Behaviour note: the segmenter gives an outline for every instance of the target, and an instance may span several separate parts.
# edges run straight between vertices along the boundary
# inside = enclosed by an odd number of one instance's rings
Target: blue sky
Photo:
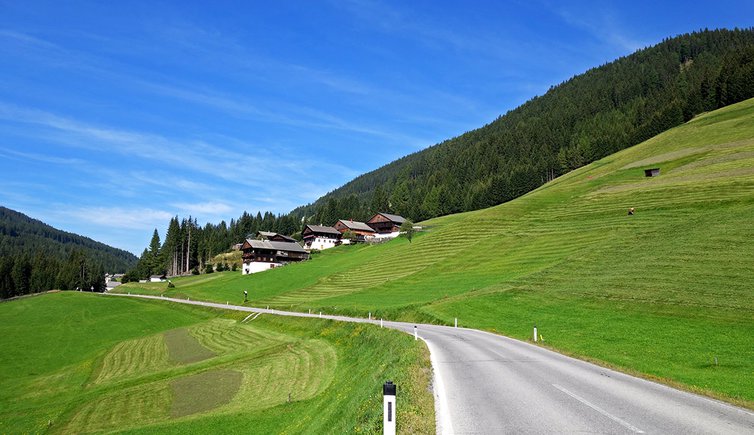
[[[139,254],[147,244],[155,227],[163,234],[171,216],[195,216],[201,224],[236,218],[245,210],[284,213],[390,161],[482,125],[574,75],[672,36],[701,28],[754,26],[754,1],[679,2],[429,1],[119,2],[0,1],[0,204],[51,224]]]

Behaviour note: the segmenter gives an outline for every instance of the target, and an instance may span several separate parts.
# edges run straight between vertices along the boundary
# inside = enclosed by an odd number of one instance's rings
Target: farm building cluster
[[[239,248],[243,251],[242,258],[243,263],[242,274],[249,274],[267,270],[293,262],[308,260],[311,251],[328,249],[343,244],[380,241],[397,237],[400,232],[400,227],[406,220],[401,216],[385,213],[378,213],[366,222],[359,222],[351,220],[339,220],[334,226],[312,225],[306,225],[302,232],[301,244],[291,237],[271,232],[259,231],[257,239],[247,238]],[[343,237],[346,232],[350,233],[350,238]]]

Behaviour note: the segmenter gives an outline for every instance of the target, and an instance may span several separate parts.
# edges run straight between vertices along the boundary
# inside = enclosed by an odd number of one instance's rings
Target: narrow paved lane
[[[428,344],[435,373],[435,396],[438,415],[438,432],[454,434],[547,433],[593,433],[608,434],[641,433],[674,434],[754,434],[754,412],[630,376],[575,359],[520,341],[471,329],[418,324],[418,336]],[[303,317],[319,317],[319,314],[296,313],[178,299],[132,295],[139,297],[244,311]],[[384,322],[384,326],[414,334],[414,325],[399,322]],[[333,320],[379,324],[379,320],[371,320],[338,316],[322,315]]]

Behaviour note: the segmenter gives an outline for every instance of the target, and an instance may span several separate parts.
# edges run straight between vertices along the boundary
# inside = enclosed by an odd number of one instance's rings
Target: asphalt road
[[[438,425],[438,433],[457,434],[595,433],[604,434],[646,433],[667,434],[754,434],[754,412],[607,369],[544,349],[528,343],[472,329],[418,324],[416,329],[418,337],[428,344],[435,375],[434,383]],[[312,314],[287,312],[188,300],[133,295],[140,297],[245,311],[304,317],[319,317],[319,313]],[[397,322],[384,322],[384,326],[413,334],[415,325]],[[379,324],[381,321],[328,315],[321,316],[328,319]]]

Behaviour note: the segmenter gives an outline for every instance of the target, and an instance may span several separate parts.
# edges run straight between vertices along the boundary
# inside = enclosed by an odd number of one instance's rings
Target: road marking
[[[433,368],[434,381],[433,388],[436,399],[436,423],[439,427],[437,428],[439,433],[443,435],[448,434],[453,434],[454,432],[452,421],[450,414],[450,409],[447,402],[447,395],[442,378],[439,365],[437,361],[437,349],[434,349],[434,345],[424,338],[422,338],[430,352],[430,361]]]
[[[556,388],[561,391],[598,412],[618,423],[632,431],[636,433],[644,433],[644,431],[617,417],[597,406],[573,393],[560,386],[556,384],[551,384]]]

